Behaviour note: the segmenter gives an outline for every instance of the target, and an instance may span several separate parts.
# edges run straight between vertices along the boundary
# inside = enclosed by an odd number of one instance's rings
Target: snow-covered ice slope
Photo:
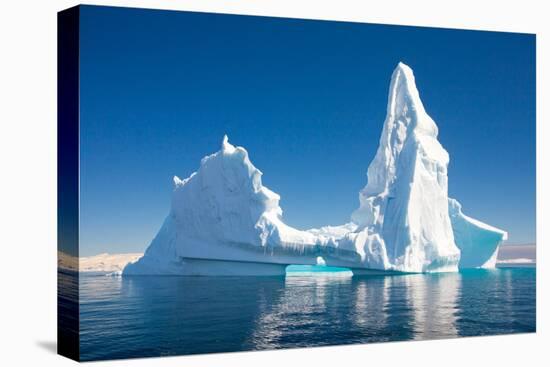
[[[224,136],[220,151],[204,158],[198,171],[183,181],[176,177],[171,209],[162,227],[142,258],[124,269],[124,275],[139,274],[219,275],[236,274],[283,274],[287,264],[315,265],[320,259],[327,265],[349,267],[357,273],[364,269],[385,271],[416,272],[456,271],[459,267],[490,267],[494,264],[499,243],[506,238],[506,233],[463,215],[457,202],[448,198],[447,170],[449,155],[437,139],[438,129],[421,102],[412,70],[400,62],[391,78],[386,118],[376,155],[367,172],[368,183],[359,195],[360,206],[352,215],[352,222],[339,226],[327,226],[306,231],[297,230],[284,223],[278,195],[261,184],[262,173],[252,164],[245,148],[232,146]]]
[[[467,216],[462,213],[461,205],[455,199],[449,199],[449,210],[454,234],[455,242],[461,252],[460,268],[495,268],[499,245],[502,241],[507,239],[507,232],[498,229]]]

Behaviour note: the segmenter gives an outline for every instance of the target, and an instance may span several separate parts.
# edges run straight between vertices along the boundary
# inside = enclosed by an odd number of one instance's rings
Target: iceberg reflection
[[[413,309],[415,339],[431,339],[457,337],[457,332],[456,317],[458,297],[461,285],[461,279],[460,274],[442,273],[438,274],[431,274],[426,276],[418,275],[404,276],[408,299]]]

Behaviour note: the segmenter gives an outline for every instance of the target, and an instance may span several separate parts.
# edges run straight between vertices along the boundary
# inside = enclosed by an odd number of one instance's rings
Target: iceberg
[[[283,275],[287,265],[322,265],[349,268],[355,274],[386,272],[447,272],[469,267],[495,267],[499,244],[508,236],[505,232],[464,215],[458,202],[448,197],[447,168],[450,156],[438,141],[438,127],[426,111],[420,99],[412,70],[400,62],[391,77],[386,116],[377,152],[367,171],[367,185],[359,192],[359,208],[353,212],[349,223],[304,231],[289,226],[283,220],[283,211],[279,205],[280,197],[262,184],[262,172],[253,165],[246,149],[232,145],[225,135],[219,151],[202,159],[198,170],[185,179],[175,177],[171,208],[161,228],[142,257],[124,268],[123,275]]]

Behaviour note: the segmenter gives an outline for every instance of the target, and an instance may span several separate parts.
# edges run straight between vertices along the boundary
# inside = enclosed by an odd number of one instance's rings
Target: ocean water
[[[535,299],[535,267],[464,271],[459,273],[370,276],[351,277],[340,271],[335,274],[317,274],[307,273],[284,277],[138,277],[80,276],[80,351],[82,360],[91,360],[257,350],[362,343],[449,338],[501,334],[535,332],[536,326]],[[61,273],[60,277],[72,277]]]

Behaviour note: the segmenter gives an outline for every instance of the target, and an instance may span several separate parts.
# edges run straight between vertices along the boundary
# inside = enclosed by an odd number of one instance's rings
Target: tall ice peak
[[[394,70],[391,80],[388,98],[387,111],[387,115],[385,125],[397,125],[401,123],[407,127],[407,130],[413,130],[417,133],[434,137],[437,137],[438,131],[436,124],[426,112],[417,90],[414,74],[411,68],[404,63],[400,62]]]
[[[437,140],[437,126],[426,112],[422,103],[416,86],[413,72],[406,64],[399,63],[392,74],[388,98],[387,114],[377,152],[367,171],[367,184],[359,193],[360,206],[352,215],[352,221],[361,228],[380,235],[379,242],[386,252],[388,262],[398,270],[428,271],[438,268],[454,269],[457,265],[460,253],[454,242],[453,233],[448,212],[447,166],[449,159],[448,154]]]
[[[426,112],[420,98],[415,82],[414,74],[410,67],[400,62],[394,70],[391,79],[388,97],[387,112],[379,142],[379,146],[375,157],[369,166],[367,174],[368,178],[367,186],[360,193],[361,206],[364,207],[367,197],[379,194],[389,190],[395,180],[402,150],[407,146],[410,146],[409,150],[415,150],[421,145],[429,152],[430,157],[446,166],[448,159],[447,153],[437,141],[438,128],[435,123]],[[360,225],[370,221],[365,218],[363,209],[354,213],[352,220]],[[417,140],[424,136],[423,144],[408,144]]]

